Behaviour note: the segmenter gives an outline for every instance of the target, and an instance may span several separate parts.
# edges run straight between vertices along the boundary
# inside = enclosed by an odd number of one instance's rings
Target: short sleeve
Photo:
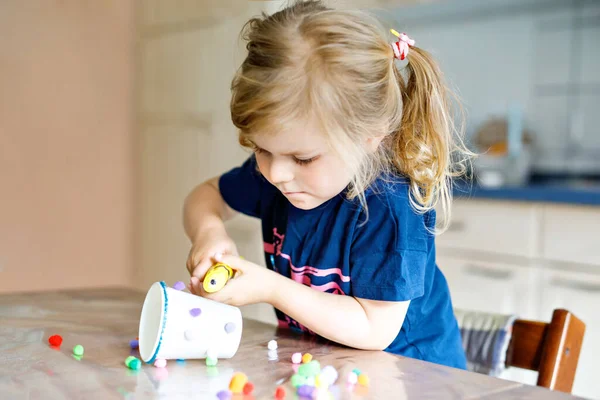
[[[219,188],[221,195],[226,203],[233,209],[244,214],[254,217],[260,218],[261,210],[261,205],[264,201],[266,196],[272,194],[274,188],[261,174],[258,169],[254,155],[246,160],[241,166],[232,169],[221,176],[219,180]]]
[[[354,233],[350,256],[350,271],[353,296],[367,299],[389,301],[405,301],[421,297],[425,291],[425,275],[429,263],[435,263],[433,241],[433,235],[428,229],[431,215],[415,212],[410,203],[407,184],[399,183],[375,194],[371,194],[367,199],[368,217],[364,222],[366,215],[362,213]]]
[[[351,269],[351,283],[353,296],[366,299],[388,301],[402,301],[411,300],[420,297],[424,294],[424,281],[427,259],[427,252],[412,250],[403,250],[398,252],[388,253],[380,253],[370,254],[353,261]]]

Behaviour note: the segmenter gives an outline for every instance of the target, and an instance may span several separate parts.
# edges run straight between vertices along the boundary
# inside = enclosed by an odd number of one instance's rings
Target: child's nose
[[[286,160],[272,160],[270,167],[270,179],[273,184],[278,184],[288,182],[292,180],[294,176],[292,168]]]

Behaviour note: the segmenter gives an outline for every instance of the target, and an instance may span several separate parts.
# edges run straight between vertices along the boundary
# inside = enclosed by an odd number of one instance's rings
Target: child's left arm
[[[196,277],[192,277],[192,292],[214,300],[237,306],[262,302],[269,303],[314,332],[330,340],[352,347],[367,350],[383,350],[394,340],[403,323],[410,301],[379,301],[356,298],[349,296],[320,292],[258,265],[233,256],[224,256],[219,259],[240,272],[239,276],[232,280],[219,292],[208,294],[202,290],[200,281]]]

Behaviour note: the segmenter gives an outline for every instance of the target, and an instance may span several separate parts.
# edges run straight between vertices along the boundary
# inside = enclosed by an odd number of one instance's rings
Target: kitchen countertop
[[[455,199],[481,198],[486,199],[539,202],[600,206],[600,184],[596,185],[576,185],[553,183],[555,184],[536,183],[520,186],[509,186],[494,188],[488,188],[479,186],[475,184],[471,185],[463,182],[455,182],[453,194]]]
[[[219,360],[217,367],[207,367],[202,360],[170,361],[165,371],[145,364],[138,372],[127,369],[122,362],[130,355],[129,340],[137,335],[140,311],[145,293],[126,289],[98,289],[4,295],[0,296],[0,398],[5,399],[144,399],[148,398],[189,399],[215,399],[218,391],[226,388],[234,371],[244,371],[255,385],[254,396],[236,396],[231,400],[272,399],[277,385],[284,385],[288,393],[287,399],[297,399],[289,382],[293,370],[290,359],[293,352],[310,352],[323,365],[332,365],[341,372],[341,378],[332,389],[335,399],[449,399],[570,399],[575,398],[566,394],[398,356],[383,352],[354,350],[304,336],[253,320],[244,320],[243,335],[238,353],[230,360]],[[370,375],[371,383],[369,388],[358,386],[351,390],[345,383],[345,377],[355,367]],[[59,333],[64,339],[61,349],[53,349],[47,343],[48,336]],[[76,343],[85,346],[85,355],[79,360],[75,359],[71,350]],[[279,346],[275,357],[267,351],[267,342],[276,338]]]

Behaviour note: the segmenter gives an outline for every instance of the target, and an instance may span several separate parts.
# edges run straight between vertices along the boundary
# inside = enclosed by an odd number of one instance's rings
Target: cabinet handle
[[[512,278],[514,274],[513,271],[501,270],[497,270],[485,268],[474,264],[466,264],[466,271],[471,275],[479,276],[499,280],[508,280]]]
[[[562,288],[571,289],[588,292],[596,293],[600,293],[600,284],[590,283],[558,278],[554,277],[550,283],[553,286]]]

